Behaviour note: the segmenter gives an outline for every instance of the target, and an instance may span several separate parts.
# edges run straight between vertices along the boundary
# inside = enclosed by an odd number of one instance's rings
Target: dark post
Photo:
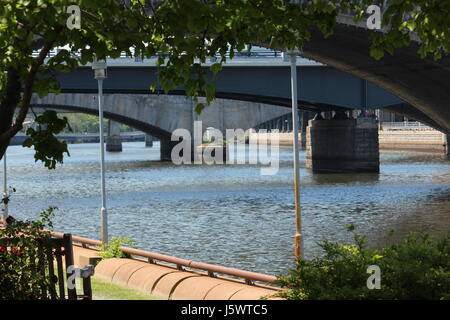
[[[65,258],[65,264],[67,280],[69,280],[70,275],[67,271],[68,267],[74,265],[73,254],[72,242],[72,238],[71,234],[64,234],[63,237],[64,248]],[[68,285],[68,299],[71,300],[77,300],[77,297],[76,288],[70,289],[69,286],[69,282]]]

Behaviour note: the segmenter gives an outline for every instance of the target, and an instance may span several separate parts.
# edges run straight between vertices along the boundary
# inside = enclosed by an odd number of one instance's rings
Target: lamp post
[[[297,49],[292,50],[288,50],[287,53],[290,57],[291,67],[291,94],[292,98],[293,138],[294,167],[294,181],[295,201],[296,223],[296,232],[294,237],[295,251],[295,255],[296,261],[299,257],[303,257],[303,242],[301,234],[301,222],[300,199],[300,184],[299,161],[299,145],[298,140],[299,128],[298,109],[297,74],[297,57],[301,52]]]
[[[3,191],[2,198],[3,202],[2,215],[3,225],[5,226],[7,225],[8,211],[8,205],[9,201],[8,197],[9,197],[8,191],[7,180],[7,158],[6,149],[3,158]],[[30,124],[34,122],[32,121],[27,121],[22,123],[25,125]]]
[[[106,73],[107,65],[105,60],[96,60],[92,64],[92,68],[94,71],[94,77],[98,82],[98,93],[99,115],[99,128],[100,148],[101,180],[101,211],[100,209],[101,217],[101,240],[103,244],[108,242],[107,218],[106,199],[105,176],[105,150],[104,141],[103,118],[103,80],[107,78]]]
[[[3,201],[3,208],[2,212],[3,224],[5,226],[7,225],[8,209],[8,198],[7,179],[7,167],[6,150],[3,157],[3,193],[2,197]]]
[[[5,226],[7,225],[8,209],[8,197],[7,176],[7,161],[6,150],[5,150],[3,158],[3,193],[2,197],[3,201],[3,208],[2,212],[3,224]],[[8,75],[8,71],[4,71],[4,72],[6,76]]]

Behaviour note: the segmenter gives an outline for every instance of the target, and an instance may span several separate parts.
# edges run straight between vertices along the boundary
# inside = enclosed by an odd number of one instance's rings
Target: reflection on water
[[[124,152],[117,154],[107,153],[108,222],[111,236],[127,236],[135,240],[140,248],[199,261],[274,274],[285,272],[293,265],[293,238],[295,227],[291,150],[280,150],[280,170],[276,176],[261,176],[259,167],[250,165],[192,166],[178,166],[160,162],[158,145],[154,148],[145,148],[143,143],[124,143]],[[301,184],[302,221],[306,255],[309,259],[320,254],[319,241],[326,240],[350,242],[352,237],[344,228],[345,224],[356,224],[359,232],[367,234],[371,245],[379,246],[396,240],[412,230],[423,230],[437,235],[450,230],[450,167],[448,159],[440,156],[420,156],[396,154],[381,154],[381,174],[330,174],[314,175],[305,168],[305,154],[301,153]],[[8,148],[9,184],[17,189],[10,204],[12,214],[20,219],[34,218],[38,211],[54,205],[60,208],[54,222],[56,230],[99,239],[99,194],[100,186],[98,158],[98,146],[94,144],[69,145],[72,157],[66,159],[64,166],[50,172],[39,163],[34,163],[33,151],[16,146]],[[398,230],[394,237],[387,236],[391,229]]]

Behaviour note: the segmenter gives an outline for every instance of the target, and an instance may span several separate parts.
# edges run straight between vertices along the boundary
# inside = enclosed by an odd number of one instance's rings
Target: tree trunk
[[[21,83],[18,70],[14,68],[8,68],[7,82],[5,96],[3,100],[0,104],[0,135],[4,133],[10,129],[12,125],[14,117],[15,110],[21,99]],[[8,137],[0,139],[0,159],[2,159],[12,137]]]

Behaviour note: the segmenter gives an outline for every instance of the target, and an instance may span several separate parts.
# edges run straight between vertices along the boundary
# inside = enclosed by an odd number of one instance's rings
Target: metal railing
[[[402,122],[383,122],[380,124],[381,130],[435,130],[435,129],[419,122],[413,122],[406,121]]]
[[[183,267],[191,269],[199,269],[207,272],[208,276],[215,277],[215,273],[246,279],[245,280],[247,284],[253,284],[253,281],[256,281],[275,284],[277,277],[269,275],[221,266],[199,262],[157,253],[126,247],[119,247],[125,253],[133,256],[145,258],[149,263],[154,264],[158,261],[162,261],[167,263],[174,264],[179,270],[183,270]],[[72,236],[72,242],[81,244],[83,247],[94,246],[102,246],[102,241],[75,236]],[[51,232],[52,236],[59,238],[63,237],[63,233]]]
[[[271,50],[262,48],[261,49],[257,49],[248,51],[246,50],[240,51],[242,52],[235,51],[233,59],[248,59],[252,58],[265,59],[283,59],[284,57],[283,52],[275,50]],[[138,56],[129,56],[126,52],[122,52],[118,59],[133,59],[137,62],[141,62],[144,60],[155,59],[161,56],[166,56],[163,54],[154,56],[154,57],[143,59]],[[51,58],[57,55],[59,51],[57,48],[56,50],[52,50],[48,53],[47,58]],[[33,51],[32,56],[36,58],[39,54],[39,51]],[[227,58],[231,57],[229,51],[226,55]],[[75,56],[79,56],[78,52]],[[216,57],[220,57],[218,54]],[[214,57],[211,58],[214,59]]]
[[[270,132],[273,130],[278,130],[281,132],[289,132],[293,130],[292,117],[292,113],[288,113],[278,117],[259,124],[253,128],[258,130],[260,129],[267,130]],[[300,116],[299,114],[299,118],[300,120]]]
[[[233,58],[230,58],[230,54],[229,52],[225,55],[226,59],[224,66],[240,66],[244,65],[251,66],[285,66],[289,64],[289,56],[282,51],[272,50],[258,47],[248,51],[244,50],[240,52],[235,52]],[[158,57],[168,58],[168,54],[161,54],[157,56],[149,57],[132,56],[123,51],[118,58],[108,58],[107,61],[110,66],[115,67],[131,66],[129,67],[153,66],[157,66]],[[325,66],[324,64],[304,58],[300,58],[298,61],[298,66]],[[220,55],[208,57],[203,65],[207,66],[219,61],[221,59]],[[59,50],[51,50],[48,54],[45,60],[47,61],[58,54]],[[32,57],[36,57],[39,53],[37,50],[32,53]],[[73,57],[79,57],[80,53],[71,53]],[[200,59],[197,59],[193,62],[200,63]],[[86,66],[90,66],[89,62]]]

